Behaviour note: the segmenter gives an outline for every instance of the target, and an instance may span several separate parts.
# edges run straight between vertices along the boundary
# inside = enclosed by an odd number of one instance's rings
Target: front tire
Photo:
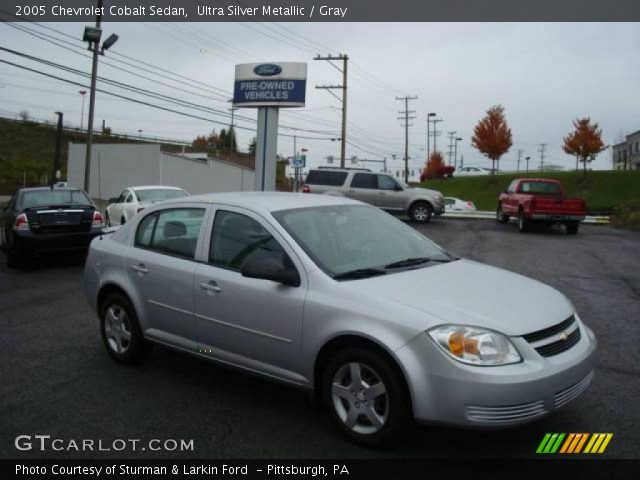
[[[336,354],[329,362],[323,372],[321,387],[323,401],[335,423],[345,436],[355,443],[367,446],[375,446],[385,444],[396,438],[404,428],[409,418],[409,403],[407,394],[401,379],[402,374],[381,355],[371,350],[363,348],[350,348]]]
[[[136,363],[150,352],[152,345],[144,340],[139,324],[135,310],[127,297],[120,293],[113,293],[106,298],[101,310],[100,323],[103,342],[109,354],[115,361],[125,364],[132,364]]]
[[[502,205],[498,205],[496,212],[496,218],[499,223],[507,223],[509,220],[509,216],[505,214],[502,208]]]
[[[413,222],[423,224],[427,223],[430,221],[433,214],[433,207],[427,202],[422,201],[416,202],[410,207],[409,216]]]
[[[567,234],[574,235],[578,234],[579,226],[580,226],[579,222],[569,222],[565,224],[566,228]]]
[[[519,210],[518,224],[518,228],[521,233],[526,233],[529,229],[529,222],[526,218],[523,210]]]

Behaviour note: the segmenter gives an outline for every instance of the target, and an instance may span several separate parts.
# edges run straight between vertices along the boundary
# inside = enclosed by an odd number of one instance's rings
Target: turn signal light
[[[138,207],[136,211],[136,213],[138,213],[144,210],[146,208],[142,207]]]

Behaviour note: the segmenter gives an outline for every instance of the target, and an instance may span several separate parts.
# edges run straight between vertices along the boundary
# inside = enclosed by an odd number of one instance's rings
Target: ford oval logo
[[[273,64],[261,64],[254,67],[253,71],[256,75],[263,76],[272,76],[280,74],[282,72],[282,68],[280,66]]]

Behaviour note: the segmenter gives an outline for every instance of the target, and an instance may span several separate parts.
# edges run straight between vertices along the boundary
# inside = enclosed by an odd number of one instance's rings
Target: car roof
[[[66,187],[51,188],[50,186],[44,186],[42,187],[31,187],[21,188],[17,191],[19,192],[42,191],[83,191],[81,188],[68,186]]]
[[[523,181],[532,182],[545,182],[560,183],[559,180],[555,179],[535,178],[519,178],[514,180],[519,182]]]
[[[259,210],[271,212],[281,210],[304,208],[321,206],[344,205],[361,205],[361,202],[338,196],[319,194],[280,192],[262,192],[248,191],[246,192],[232,192],[208,194],[184,197],[163,202],[164,205],[179,203],[191,203],[195,202],[224,204],[229,206],[248,207],[255,210]]]
[[[144,185],[142,186],[133,186],[127,187],[127,189],[142,190],[157,189],[178,190],[184,190],[181,188],[172,186],[162,185]]]

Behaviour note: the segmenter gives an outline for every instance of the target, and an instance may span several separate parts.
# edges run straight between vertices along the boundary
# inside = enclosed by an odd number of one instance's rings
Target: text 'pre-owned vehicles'
[[[0,246],[6,253],[7,264],[10,268],[20,266],[34,255],[62,251],[82,251],[87,249],[91,240],[100,233],[103,226],[103,217],[85,192],[75,188],[64,187],[58,188],[38,187],[19,189],[13,196],[4,210],[0,224]]]
[[[371,204],[391,213],[407,213],[412,221],[419,223],[429,222],[434,214],[441,215],[445,210],[443,197],[440,192],[422,188],[413,188],[400,183],[390,175],[382,173],[375,173],[365,169],[320,168],[309,172],[302,189],[302,193],[317,193],[347,197]]]
[[[565,295],[541,283],[503,270],[453,256],[398,219],[374,207],[342,197],[268,192],[244,192],[186,197],[150,207],[114,233],[93,240],[85,266],[84,284],[88,301],[99,317],[99,327],[108,353],[116,360],[128,364],[140,358],[154,341],[190,354],[309,390],[326,406],[337,426],[352,440],[369,445],[394,438],[407,420],[490,427],[524,423],[550,414],[585,391],[592,379],[597,341]]]
[[[106,209],[106,222],[108,226],[124,224],[139,212],[143,210],[154,203],[166,200],[188,196],[187,192],[179,188],[170,186],[135,186],[126,188],[119,197],[109,198],[109,204]]]
[[[524,233],[528,230],[531,222],[537,222],[549,224],[564,224],[568,234],[577,234],[580,223],[586,216],[586,203],[584,199],[568,197],[564,195],[560,182],[555,180],[537,178],[527,179],[514,179],[505,192],[500,195],[496,213],[497,220],[502,223],[508,222],[510,217],[517,218],[519,231]]]

